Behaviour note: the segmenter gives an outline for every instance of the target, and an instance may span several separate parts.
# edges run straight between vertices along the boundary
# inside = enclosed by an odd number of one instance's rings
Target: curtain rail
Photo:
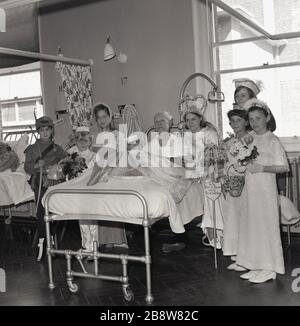
[[[65,57],[61,55],[52,55],[32,52],[13,49],[8,48],[0,47],[0,54],[5,54],[30,58],[39,59],[43,61],[54,62],[60,62],[84,66],[90,66],[94,63],[93,62],[90,58],[90,60],[83,60]]]

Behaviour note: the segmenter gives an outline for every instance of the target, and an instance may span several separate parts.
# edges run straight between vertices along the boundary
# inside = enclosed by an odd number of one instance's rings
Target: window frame
[[[237,68],[229,69],[225,69],[221,70],[220,65],[219,48],[223,46],[250,42],[254,42],[260,40],[270,40],[270,42],[279,42],[289,38],[290,39],[295,39],[300,37],[300,32],[295,32],[285,33],[270,35],[272,39],[269,38],[265,35],[258,36],[241,39],[237,39],[219,42],[218,37],[218,16],[217,7],[218,7],[224,10],[225,9],[217,5],[217,3],[225,4],[221,1],[208,0],[212,3],[213,8],[212,13],[213,17],[212,22],[213,26],[213,39],[211,43],[214,53],[214,72],[218,85],[222,90],[221,79],[221,75],[229,73],[233,73],[245,71],[254,71],[266,69],[273,69],[287,67],[300,66],[300,61],[291,61],[282,63],[266,64],[261,65],[257,66],[248,66]],[[280,137],[281,141],[287,152],[292,153],[300,153],[300,136],[292,136],[290,137]],[[219,129],[223,132],[222,111],[222,103],[218,103],[218,110],[221,116]],[[233,17],[239,20],[237,16],[233,15]],[[244,20],[240,20],[240,21],[247,24]],[[235,9],[231,8],[234,13]],[[236,11],[237,15],[240,14]],[[246,18],[245,16],[245,20],[249,20]],[[255,29],[252,25],[251,27]]]
[[[0,101],[1,109],[2,110],[3,105],[10,104],[14,104],[15,108],[16,116],[16,120],[15,120],[11,123],[5,123],[3,117],[2,118],[2,125],[3,129],[5,129],[23,126],[29,126],[34,125],[34,116],[32,120],[29,120],[23,121],[19,119],[20,115],[20,110],[21,110],[18,104],[21,103],[30,102],[35,101],[35,105],[39,110],[42,106],[42,96],[35,96],[33,97],[21,98],[17,98],[8,100],[4,100]]]

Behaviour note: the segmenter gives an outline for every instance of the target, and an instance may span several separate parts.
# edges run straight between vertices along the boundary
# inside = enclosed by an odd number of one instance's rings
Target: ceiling
[[[39,52],[38,22],[38,12],[37,5],[33,3],[25,6],[19,6],[5,9],[6,23],[6,32],[0,32],[0,47],[10,48],[27,51],[35,52]],[[16,66],[22,65],[31,62],[35,61],[35,60],[23,57],[19,57],[1,54],[0,55],[0,68]],[[7,1],[0,0],[0,8],[2,2],[7,3]]]
[[[38,15],[46,14],[48,13],[67,9],[72,7],[86,5],[93,2],[100,1],[112,1],[110,0],[0,0],[0,8],[4,8],[6,19],[6,32],[0,32],[0,47],[15,49],[24,51],[39,52]],[[37,61],[37,59],[34,59],[4,54],[0,54],[0,69],[5,68],[18,66]]]

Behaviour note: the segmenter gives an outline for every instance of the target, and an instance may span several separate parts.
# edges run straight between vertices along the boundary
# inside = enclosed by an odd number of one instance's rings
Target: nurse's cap
[[[235,88],[239,87],[239,86],[248,88],[252,90],[256,97],[260,91],[260,89],[258,85],[253,80],[246,78],[239,78],[232,81],[235,83]]]

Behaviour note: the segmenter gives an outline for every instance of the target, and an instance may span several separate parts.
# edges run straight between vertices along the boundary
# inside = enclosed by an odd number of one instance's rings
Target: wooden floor
[[[292,292],[292,282],[296,279],[291,275],[293,268],[300,268],[300,239],[295,236],[292,240],[292,247],[285,251],[286,274],[278,276],[276,280],[262,284],[253,284],[239,278],[239,273],[226,270],[226,266],[230,263],[229,259],[218,253],[219,267],[217,272],[214,268],[212,248],[206,247],[201,244],[201,233],[199,228],[192,227],[188,232],[187,246],[183,251],[167,254],[161,253],[161,246],[166,236],[159,234],[159,224],[154,230],[151,237],[153,265],[153,285],[154,305],[163,306],[167,305],[178,306],[194,305],[198,306],[205,305],[300,305],[300,293]],[[34,250],[31,245],[33,231],[18,224],[5,225],[0,223],[0,268],[5,269],[7,280],[6,293],[0,293],[0,305],[79,306],[86,306],[90,305],[105,306],[144,305],[145,289],[145,269],[142,263],[129,263],[129,270],[130,282],[135,295],[135,301],[130,304],[124,301],[120,284],[106,281],[87,279],[78,279],[80,286],[80,292],[76,294],[71,294],[66,286],[65,275],[65,259],[61,257],[55,259],[55,279],[56,287],[52,292],[48,288],[47,262],[37,263],[34,257]],[[63,241],[63,245],[73,249],[80,248],[80,241],[78,229],[76,222],[69,222]],[[130,253],[142,252],[143,246],[143,230],[139,230],[129,239]],[[102,261],[100,271],[117,274],[121,269],[120,264]],[[87,270],[91,269],[92,264],[86,262]]]

